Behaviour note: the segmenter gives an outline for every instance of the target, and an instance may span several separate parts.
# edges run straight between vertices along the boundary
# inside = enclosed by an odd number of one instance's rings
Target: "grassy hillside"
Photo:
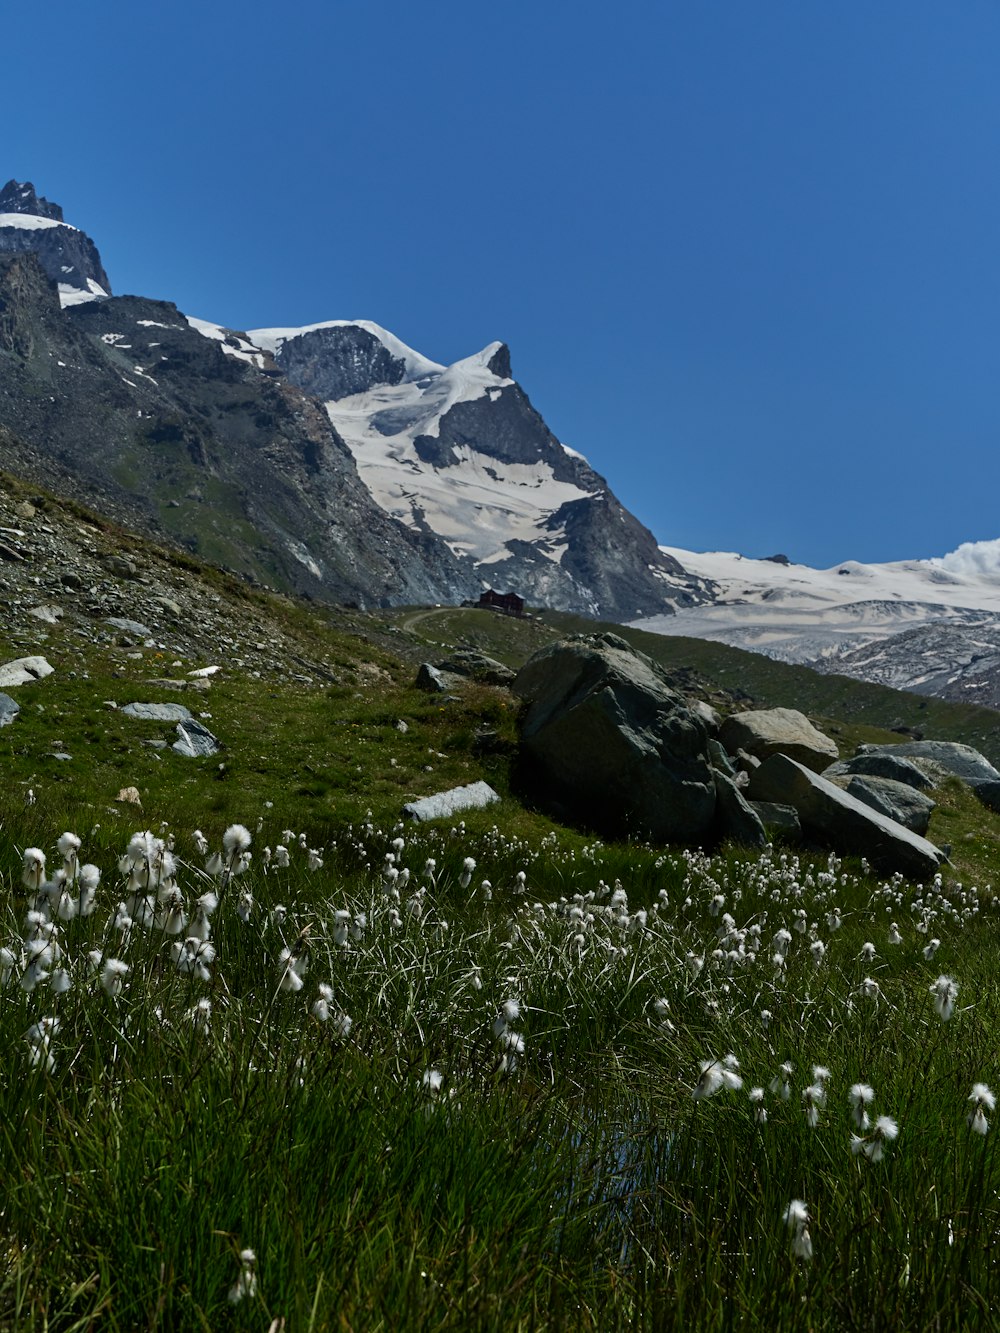
[[[993,884],[1000,883],[1000,826],[957,781],[940,788],[930,836],[955,846],[950,871],[927,887],[873,879],[858,864],[776,848],[763,855],[607,844],[523,806],[515,785],[516,700],[506,691],[468,684],[448,701],[414,688],[416,663],[471,645],[514,665],[566,631],[594,627],[557,616],[519,622],[468,609],[426,608],[367,614],[278,599],[6,479],[0,479],[0,539],[14,551],[0,568],[0,662],[37,652],[55,668],[46,679],[9,689],[22,711],[0,734],[0,1027],[9,1073],[0,1083],[0,1167],[5,1181],[0,1326],[30,1329],[256,1329],[964,1328],[988,1325],[1000,1173],[992,1126],[1000,963]],[[730,649],[612,629],[631,638],[719,706],[790,704],[825,722],[845,751],[903,724],[992,751],[995,715],[807,673]],[[399,820],[405,800],[482,777],[502,795],[499,805],[423,828]],[[173,751],[173,724],[127,718],[128,702],[181,702],[221,740],[221,753],[199,760]]]

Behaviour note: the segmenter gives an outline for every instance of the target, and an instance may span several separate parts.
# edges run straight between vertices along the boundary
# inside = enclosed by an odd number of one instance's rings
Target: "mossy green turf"
[[[10,1055],[0,1089],[0,1167],[4,1181],[0,1318],[9,1328],[265,1328],[283,1318],[286,1329],[987,1328],[1000,1181],[994,1135],[971,1137],[965,1120],[973,1081],[997,1082],[1000,955],[992,884],[1000,882],[1000,824],[956,781],[939,788],[930,835],[955,847],[933,926],[945,943],[933,961],[909,914],[916,888],[892,896],[850,864],[824,889],[827,858],[805,857],[796,870],[730,848],[708,862],[640,845],[603,845],[519,802],[515,775],[516,701],[506,692],[469,685],[450,703],[412,687],[416,661],[471,644],[514,665],[579,621],[514,621],[468,609],[336,612],[255,593],[188,560],[190,578],[209,578],[237,616],[248,606],[297,642],[312,682],[255,677],[227,660],[206,693],[150,688],[149,679],[183,673],[168,654],[93,643],[54,626],[40,645],[55,674],[14,691],[23,711],[0,735],[0,869],[11,939],[22,932],[21,851],[74,828],[103,871],[102,912],[122,894],[114,866],[132,831],[165,823],[176,833],[188,882],[204,887],[189,835],[198,826],[216,843],[234,820],[255,830],[255,862],[291,828],[324,853],[324,869],[248,874],[263,919],[281,903],[312,944],[311,983],[329,978],[355,1026],[346,1041],[309,1019],[302,998],[276,991],[277,927],[245,931],[225,898],[212,936],[219,955],[210,987],[171,972],[154,937],[133,946],[134,1008],[114,1004],[96,985],[47,1002],[64,1016],[54,1072],[27,1066],[24,1032],[38,1016],[38,998],[15,987],[0,996],[0,1034]],[[719,704],[738,688],[765,705],[799,706],[829,726],[846,753],[861,739],[890,740],[899,722],[991,751],[995,715],[809,673],[706,644],[642,637],[671,668],[693,668]],[[845,921],[821,970],[802,941],[780,980],[765,967],[730,975],[718,959],[692,982],[684,956],[711,957],[720,924],[709,903],[719,890],[741,924],[770,917],[768,938],[799,902],[820,922],[832,891]],[[484,777],[502,794],[501,804],[425,829],[404,829],[415,885],[427,856],[437,861],[425,916],[394,933],[386,919],[378,873],[405,800]],[[609,888],[622,882],[633,913],[666,898],[648,931],[623,939],[599,922],[584,953],[557,913],[538,917],[529,906]],[[769,1126],[754,1124],[744,1092],[693,1102],[699,1061],[736,1051],[749,1085],[794,1057],[798,1083],[789,1103],[768,1095]],[[131,720],[105,705],[153,699],[206,711],[225,751],[201,760],[142,745],[173,727]],[[877,1110],[899,1117],[901,1138],[879,1165],[850,1156],[847,1085],[861,1078],[876,1087]],[[520,995],[528,1051],[515,1078],[499,1074],[490,1023],[513,986]],[[812,1060],[830,1067],[833,1092],[819,1130],[807,1128],[798,1092]],[[811,1266],[795,1261],[780,1213],[798,1195],[810,1205],[815,1255]],[[338,953],[325,934],[336,908],[369,912],[365,947]],[[933,1013],[929,989],[940,969],[960,978],[960,1013],[946,1026]],[[226,1303],[244,1244],[258,1251],[259,1292],[237,1307]],[[65,928],[74,956],[114,943],[82,919]],[[203,1041],[183,1016],[201,993],[212,997],[214,1027]],[[456,1097],[430,1102],[421,1075],[439,1067]],[[961,922],[943,910],[965,894],[981,909]],[[478,861],[471,891],[458,882],[467,855]],[[0,661],[25,652],[22,638],[0,642]],[[905,943],[886,946],[889,918],[899,917]],[[654,998],[668,1002],[670,1027],[650,1018]],[[872,1004],[858,998],[867,973],[880,988]],[[114,799],[128,785],[139,789],[141,808]],[[58,741],[72,759],[49,758]]]

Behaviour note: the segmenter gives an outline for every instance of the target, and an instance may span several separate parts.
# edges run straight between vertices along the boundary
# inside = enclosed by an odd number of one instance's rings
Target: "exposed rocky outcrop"
[[[469,570],[435,537],[403,528],[375,505],[358,476],[353,459],[317,402],[284,381],[271,378],[192,329],[173,305],[126,296],[62,309],[34,254],[0,259],[0,428],[0,467],[82,500],[137,529],[152,532],[260,582],[327,601],[366,605],[462,599],[477,587]]]
[[[748,790],[751,800],[777,802],[795,807],[805,831],[843,855],[866,857],[875,868],[884,873],[899,872],[914,879],[925,880],[935,873],[947,858],[931,843],[875,810],[784,754],[773,754],[751,774]]]
[[[65,223],[61,207],[37,195],[32,184],[10,180],[0,191],[0,254],[35,254],[48,277],[72,297],[73,292],[87,299],[110,293],[111,287],[95,244],[84,232]]]
[[[716,781],[709,754],[706,728],[671,688],[659,667],[615,635],[598,635],[565,640],[537,654],[519,672],[512,688],[527,702],[520,726],[525,778],[534,798],[548,808],[612,836],[631,836],[658,841],[701,842],[711,838],[716,814]]]
[[[866,758],[872,757],[910,760],[919,768],[924,769],[929,764],[954,776],[974,787],[981,782],[1000,782],[1000,772],[975,747],[955,742],[921,740],[889,745],[866,744],[859,746],[859,757]]]

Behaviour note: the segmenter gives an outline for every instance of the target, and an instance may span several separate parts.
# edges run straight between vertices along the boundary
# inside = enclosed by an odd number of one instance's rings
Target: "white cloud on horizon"
[[[957,549],[943,556],[930,560],[931,564],[950,573],[971,576],[1000,576],[1000,538],[996,539],[962,543]]]

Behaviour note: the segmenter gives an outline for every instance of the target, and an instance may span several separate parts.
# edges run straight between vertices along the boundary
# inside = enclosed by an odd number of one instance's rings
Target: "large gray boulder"
[[[846,786],[847,792],[867,805],[921,836],[926,834],[931,814],[937,803],[925,794],[909,785],[886,778],[860,775],[853,775]]]
[[[192,717],[178,721],[176,729],[179,738],[172,745],[173,750],[187,757],[207,757],[218,753],[221,748],[217,738],[200,722]]]
[[[1000,772],[981,753],[970,746],[955,742],[923,740],[889,745],[866,744],[859,747],[859,756],[888,755],[897,759],[913,760],[921,768],[921,761],[930,762],[972,786],[980,782],[1000,782]]]
[[[713,834],[718,841],[727,840],[746,847],[764,848],[769,839],[759,815],[744,797],[733,778],[717,769],[715,774],[716,794],[716,807]]]
[[[910,760],[894,756],[890,751],[896,747],[886,747],[887,752],[862,753],[846,760],[839,761],[823,771],[823,776],[830,780],[839,777],[860,775],[893,780],[920,790],[932,787],[932,781],[923,770]]]
[[[54,669],[43,656],[29,656],[0,664],[0,687],[7,688],[30,683],[42,679],[52,673]]]
[[[716,805],[716,787],[705,724],[669,685],[662,668],[614,634],[600,634],[563,640],[535,655],[519,672],[511,688],[528,703],[521,720],[522,771],[533,798],[561,817],[584,823],[609,837],[635,836],[656,841],[699,843],[711,837]]]
[[[794,709],[776,708],[768,710],[751,710],[731,715],[722,725],[720,740],[730,754],[735,755],[740,749],[762,760],[780,752],[819,773],[840,756],[836,744],[811,724],[804,714]]]
[[[152,703],[134,702],[126,705],[120,710],[123,715],[134,719],[155,721],[186,722],[192,720],[192,715],[189,709],[182,705],[170,703]]]
[[[797,810],[793,806],[768,801],[750,800],[748,803],[761,821],[767,835],[771,838],[777,838],[786,842],[797,842],[801,840],[802,829]]]
[[[20,711],[20,707],[15,700],[5,693],[0,692],[0,727],[13,723],[15,719]]]
[[[749,792],[751,800],[776,802],[793,806],[797,811],[804,830],[841,854],[864,857],[882,873],[900,872],[910,878],[924,880],[934,874],[946,858],[933,844],[871,808],[824,778],[781,753],[767,759],[750,777]]]

